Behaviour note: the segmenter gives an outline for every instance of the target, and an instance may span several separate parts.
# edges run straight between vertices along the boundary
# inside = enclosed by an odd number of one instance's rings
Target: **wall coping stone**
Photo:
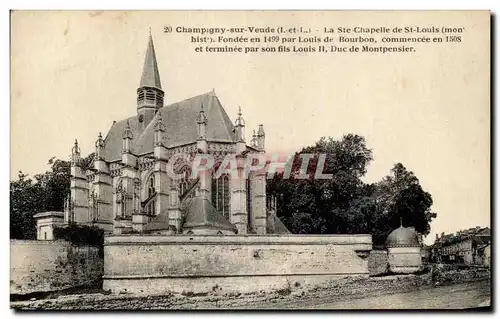
[[[158,245],[181,244],[213,244],[258,245],[265,244],[288,245],[292,244],[307,245],[361,245],[360,249],[372,250],[372,236],[367,234],[345,235],[250,235],[229,235],[225,236],[217,235],[173,235],[148,235],[122,234],[120,235],[112,235],[104,237],[104,246],[123,245]]]
[[[42,212],[34,215],[33,218],[38,219],[36,218],[51,217],[57,217],[64,218],[64,212],[54,211],[48,211],[46,212]]]

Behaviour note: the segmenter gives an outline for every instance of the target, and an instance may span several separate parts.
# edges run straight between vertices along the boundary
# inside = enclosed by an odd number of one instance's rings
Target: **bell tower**
[[[164,92],[162,89],[155,51],[152,36],[150,31],[149,36],[149,40],[144,63],[142,75],[139,88],[137,90],[137,110],[139,117],[139,128],[144,129],[150,122],[156,113],[164,104]]]

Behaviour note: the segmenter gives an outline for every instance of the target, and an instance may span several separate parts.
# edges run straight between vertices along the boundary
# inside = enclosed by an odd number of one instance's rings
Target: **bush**
[[[87,245],[97,247],[102,251],[104,243],[104,230],[94,226],[76,225],[71,225],[67,227],[56,227],[54,230],[54,239],[62,239],[72,243],[72,244],[76,246]]]

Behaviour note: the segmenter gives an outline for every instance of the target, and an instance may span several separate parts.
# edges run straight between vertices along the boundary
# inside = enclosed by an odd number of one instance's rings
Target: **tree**
[[[364,184],[361,179],[366,172],[367,166],[372,159],[372,152],[366,146],[364,138],[358,135],[349,134],[344,136],[340,141],[323,137],[312,146],[303,148],[300,152],[296,153],[291,164],[291,175],[289,179],[284,178],[284,173],[277,174],[268,184],[268,193],[279,198],[277,211],[287,227],[294,233],[348,233],[354,231],[351,221],[353,216],[347,213],[354,200],[363,193]],[[331,179],[316,179],[315,174],[321,156],[324,156],[324,166],[321,173],[333,175]],[[301,168],[303,154],[313,154],[308,166],[307,171],[309,178],[305,179],[299,177],[304,173]]]
[[[36,226],[33,216],[38,213],[45,211],[63,211],[64,207],[64,203],[70,192],[70,169],[71,165],[69,161],[65,161],[52,157],[48,162],[52,169],[42,174],[36,174],[33,181],[26,173],[19,172],[17,180],[10,182],[10,234],[11,238],[22,239],[32,239],[36,238]],[[94,157],[94,153],[82,159],[80,166],[85,170],[91,169]]]
[[[432,196],[423,190],[418,179],[413,172],[407,170],[401,163],[397,163],[392,169],[390,174],[376,184],[376,190],[374,195],[377,206],[378,217],[380,223],[388,226],[384,228],[380,224],[379,231],[374,241],[381,241],[386,238],[390,231],[400,226],[413,226],[417,232],[426,235],[430,232],[430,222],[438,215],[430,210],[433,203]]]
[[[425,235],[429,233],[430,223],[437,215],[430,210],[432,203],[432,196],[423,190],[414,174],[399,163],[395,165],[390,174],[377,183],[365,184],[362,179],[372,158],[372,151],[367,148],[364,137],[350,134],[337,141],[331,138],[322,138],[312,146],[304,148],[294,156],[291,162],[291,173],[289,179],[284,178],[284,173],[276,174],[267,184],[267,193],[278,198],[277,214],[292,233],[336,234],[341,233],[348,234],[365,233],[372,234],[374,244],[381,245],[392,230],[400,226],[402,218],[404,226],[414,226],[417,231]],[[332,179],[315,179],[314,174],[319,162],[320,154],[324,154],[325,162],[323,173],[332,175]],[[305,179],[300,178],[302,161],[301,154],[313,154],[308,167],[309,178]]]
[[[10,237],[17,239],[32,239],[36,238],[36,230],[33,215],[39,212],[41,207],[43,207],[43,191],[39,184],[33,184],[33,181],[25,174],[19,171],[17,180],[10,183]]]

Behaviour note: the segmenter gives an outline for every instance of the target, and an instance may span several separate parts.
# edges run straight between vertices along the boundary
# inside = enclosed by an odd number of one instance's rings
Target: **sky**
[[[267,152],[291,152],[312,144],[324,135],[340,139],[343,134],[352,133],[364,136],[374,156],[364,180],[372,183],[387,175],[395,163],[401,162],[418,177],[423,188],[433,196],[433,209],[439,216],[431,223],[431,232],[425,241],[430,244],[437,233],[447,233],[474,226],[490,226],[490,107],[489,14],[484,12],[413,12],[327,12],[151,12],[38,12],[13,12],[11,35],[11,178],[15,178],[19,170],[32,175],[49,169],[47,162],[52,156],[68,160],[73,141],[77,138],[84,154],[92,153],[98,132],[106,134],[113,121],[134,115],[136,111],[136,90],[139,84],[150,27],[153,36],[166,104],[214,90],[233,121],[240,105],[247,125],[247,135],[261,123],[265,127]],[[319,29],[328,26],[427,26],[436,25],[465,26],[461,43],[443,43],[421,47],[413,54],[234,54],[196,53],[188,33],[163,33],[164,26],[207,27],[256,26],[304,26]]]

